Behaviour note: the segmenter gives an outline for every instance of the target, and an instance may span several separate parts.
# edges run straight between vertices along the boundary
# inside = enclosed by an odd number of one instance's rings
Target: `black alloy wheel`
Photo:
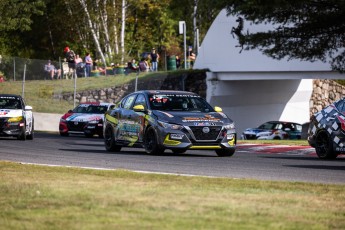
[[[106,128],[104,138],[105,147],[107,151],[114,152],[119,152],[121,150],[121,146],[117,145],[116,142],[114,135],[113,129],[110,124]]]
[[[218,149],[216,150],[215,150],[217,155],[220,157],[230,157],[235,153],[235,149]]]
[[[147,154],[154,155],[163,154],[164,152],[164,148],[158,144],[158,140],[157,135],[154,129],[155,128],[149,127],[146,132],[145,134],[144,141],[144,147]]]
[[[337,156],[338,155],[334,153],[332,144],[330,136],[325,130],[322,130],[317,133],[315,141],[315,149],[317,154],[320,159],[335,159]]]

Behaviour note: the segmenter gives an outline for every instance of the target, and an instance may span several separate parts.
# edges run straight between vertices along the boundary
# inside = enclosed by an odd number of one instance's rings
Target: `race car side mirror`
[[[30,106],[25,106],[25,110],[28,111],[34,109]]]
[[[73,111],[72,110],[68,110],[68,113],[73,113]]]
[[[215,106],[214,109],[216,112],[222,112],[222,108],[217,106]]]
[[[145,109],[143,105],[135,105],[133,108],[134,111],[137,112],[145,112]]]

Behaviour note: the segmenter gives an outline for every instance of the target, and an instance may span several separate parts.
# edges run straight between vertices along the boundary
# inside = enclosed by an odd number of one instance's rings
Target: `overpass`
[[[207,76],[207,101],[214,105],[222,107],[224,112],[234,120],[238,134],[241,134],[245,128],[252,127],[256,127],[262,123],[271,120],[280,120],[297,122],[302,124],[309,121],[309,105],[313,87],[312,83],[314,79],[343,79],[345,75],[331,70],[330,64],[319,61],[310,62],[312,61],[290,60],[286,59],[278,60],[273,59],[263,54],[257,50],[242,50],[238,45],[238,38],[232,36],[231,31],[232,27],[237,27],[236,17],[226,15],[226,10],[222,10],[214,21],[206,35],[199,50],[193,69],[209,69]],[[273,25],[252,25],[248,22],[244,21],[244,32],[248,31],[251,33],[273,29]]]

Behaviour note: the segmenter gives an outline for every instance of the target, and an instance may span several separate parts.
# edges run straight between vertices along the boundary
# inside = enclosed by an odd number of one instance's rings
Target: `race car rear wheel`
[[[318,132],[315,139],[315,149],[317,154],[320,159],[333,159],[337,157],[337,154],[333,151],[333,147],[330,136],[325,130],[321,130],[323,131]]]
[[[235,149],[218,149],[217,148],[216,153],[219,157],[228,157],[232,156],[235,152]]]
[[[111,125],[108,125],[105,130],[104,140],[105,144],[105,147],[107,151],[115,152],[119,152],[121,150],[121,146],[117,145],[116,142],[114,135],[113,128],[112,129]]]
[[[164,153],[164,148],[158,144],[158,138],[155,130],[151,127],[149,127],[146,132],[145,134],[144,141],[144,146],[146,153],[153,155],[156,155]]]

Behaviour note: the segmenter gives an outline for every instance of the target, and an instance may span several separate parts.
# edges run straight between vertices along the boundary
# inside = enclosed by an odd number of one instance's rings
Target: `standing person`
[[[150,55],[151,57],[152,71],[157,71],[158,69],[159,54],[157,54],[155,48],[152,48],[152,51]]]
[[[177,54],[176,57],[176,68],[179,69],[181,64],[181,61],[179,56]]]
[[[187,58],[188,58],[187,62],[188,61],[190,65],[189,64],[189,68],[192,68],[195,60],[196,58],[196,57],[192,49],[192,46],[189,46],[187,53]]]
[[[75,65],[75,58],[76,56],[73,50],[71,50],[68,46],[64,49],[66,61],[68,62],[69,72],[68,70],[68,75],[70,75],[74,76],[75,68],[76,68]]]
[[[92,63],[93,63],[92,59],[90,55],[90,53],[87,53],[85,58],[86,70],[86,77],[90,77],[91,75]]]

